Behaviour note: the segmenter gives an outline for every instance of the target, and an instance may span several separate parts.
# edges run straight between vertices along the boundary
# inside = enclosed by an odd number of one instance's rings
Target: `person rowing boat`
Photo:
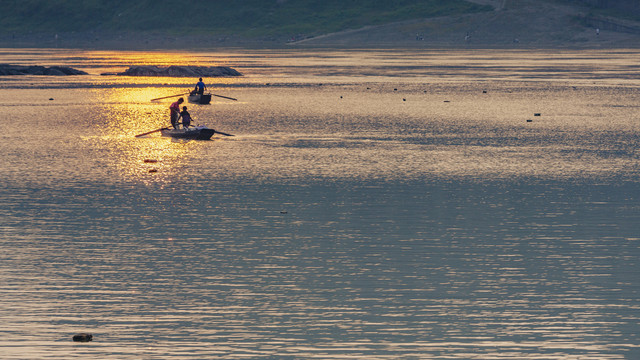
[[[170,105],[170,118],[171,124],[175,130],[178,128],[178,120],[180,116],[180,106],[184,101],[185,100],[181,97],[175,102]]]
[[[194,94],[203,95],[205,90],[208,90],[205,84],[204,83],[202,78],[199,78],[199,80],[195,86],[194,91],[191,93]]]

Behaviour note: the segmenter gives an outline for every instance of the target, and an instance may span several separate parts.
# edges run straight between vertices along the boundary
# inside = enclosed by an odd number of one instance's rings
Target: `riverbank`
[[[640,46],[640,22],[594,14],[589,7],[525,0],[505,7],[497,5],[502,3],[489,0],[477,1],[494,7],[496,11],[395,22],[382,25],[370,26],[313,36],[301,34],[246,37],[232,34],[215,34],[205,33],[178,35],[161,32],[102,32],[94,31],[80,32],[0,34],[0,47],[11,48],[69,48],[123,50],[147,50],[162,49],[169,50],[196,49],[209,50],[219,48],[275,49],[280,48],[392,48],[420,49],[427,48],[538,49],[570,48],[576,49],[636,48]]]

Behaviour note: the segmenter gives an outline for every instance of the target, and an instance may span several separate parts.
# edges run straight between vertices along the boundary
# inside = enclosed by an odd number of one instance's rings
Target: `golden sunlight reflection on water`
[[[133,78],[97,75],[105,69],[121,69],[132,61],[150,63],[229,59],[223,53],[177,54],[58,51],[44,52],[10,50],[3,55],[8,59],[86,64],[93,74],[75,78],[0,78],[1,135],[0,200],[0,317],[3,321],[2,357],[10,359],[128,358],[413,359],[618,359],[638,357],[638,224],[639,124],[636,120],[638,80],[626,72],[637,64],[637,54],[612,53],[613,63],[589,79],[589,69],[602,60],[603,53],[433,52],[257,51],[232,58],[251,72],[241,79],[214,79],[221,94],[239,98],[238,102],[218,99],[208,106],[187,105],[197,122],[237,135],[206,141],[175,141],[155,133],[137,139],[135,135],[169,125],[168,106],[174,99],[150,101],[192,87],[193,79]],[[93,344],[75,344],[69,337],[84,330],[95,333]],[[581,60],[572,74],[572,58]]]
[[[121,52],[105,51],[81,51],[83,57],[87,57],[88,63],[100,65],[112,65],[116,63],[135,65],[153,65],[158,66],[181,65],[208,66],[225,66],[229,64],[229,59],[225,57],[224,53],[216,53],[215,58],[208,53],[186,53],[183,51],[151,51],[147,52],[135,51],[125,51]]]
[[[112,88],[107,90],[93,91],[93,96],[100,98],[99,104],[98,118],[88,120],[96,123],[96,128],[104,135],[97,137],[89,137],[85,139],[94,145],[89,146],[103,147],[110,162],[116,168],[114,173],[125,179],[131,180],[136,179],[146,183],[159,183],[166,182],[176,170],[173,165],[177,164],[202,144],[192,141],[182,141],[164,137],[158,132],[140,137],[134,136],[144,133],[166,127],[170,128],[168,102],[151,102],[150,97],[156,95],[156,90],[152,88],[139,88]]]

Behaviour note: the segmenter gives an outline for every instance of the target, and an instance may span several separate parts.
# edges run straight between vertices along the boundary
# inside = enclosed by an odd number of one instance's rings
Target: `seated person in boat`
[[[170,120],[172,125],[174,129],[178,129],[178,125],[177,125],[180,114],[180,106],[184,101],[183,97],[178,99],[178,100],[170,105]]]
[[[183,128],[186,129],[189,127],[192,120],[190,115],[188,111],[186,106],[184,106],[182,112],[180,112],[179,119],[181,118],[182,120]]]
[[[204,83],[202,78],[199,78],[199,80],[195,87],[193,92],[190,94],[197,94],[201,95],[204,94],[205,89],[207,89],[206,85]]]

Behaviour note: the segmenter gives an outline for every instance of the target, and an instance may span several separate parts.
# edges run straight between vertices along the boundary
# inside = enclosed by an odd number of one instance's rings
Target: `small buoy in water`
[[[155,173],[159,171],[156,169],[151,169],[147,172],[151,173]]]
[[[532,120],[531,119],[527,119],[526,122],[532,122]]]
[[[144,163],[157,163],[158,160],[152,159],[144,159]]]
[[[534,113],[534,116],[541,116],[541,113]]]
[[[92,341],[93,337],[92,334],[86,333],[78,333],[80,334],[75,334],[73,337],[73,341],[76,342],[87,342]]]

